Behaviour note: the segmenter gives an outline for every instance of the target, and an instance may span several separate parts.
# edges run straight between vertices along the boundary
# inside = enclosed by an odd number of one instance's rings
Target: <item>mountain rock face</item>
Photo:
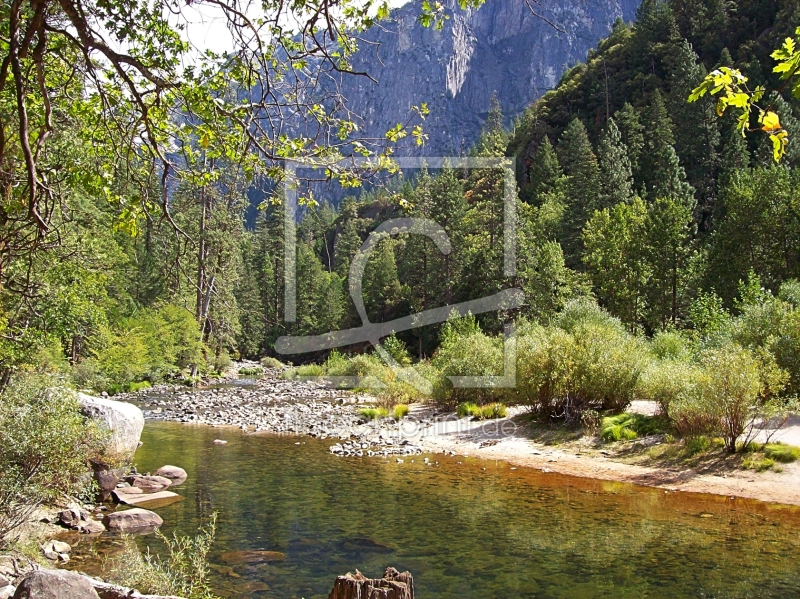
[[[489,0],[478,10],[456,10],[440,32],[417,23],[418,3],[414,2],[393,12],[393,21],[367,32],[355,61],[356,70],[367,71],[376,83],[365,77],[344,76],[339,83],[341,92],[349,100],[349,108],[363,117],[362,134],[381,138],[392,126],[409,121],[412,106],[427,102],[431,112],[423,126],[429,138],[424,148],[406,146],[399,154],[437,156],[462,154],[476,141],[490,109],[492,95],[496,94],[508,124],[534,100],[556,85],[563,72],[577,62],[585,60],[588,50],[609,32],[616,18],[632,21],[640,0],[541,0],[541,7],[531,0],[531,6],[565,32],[561,32],[533,14],[526,0]]]

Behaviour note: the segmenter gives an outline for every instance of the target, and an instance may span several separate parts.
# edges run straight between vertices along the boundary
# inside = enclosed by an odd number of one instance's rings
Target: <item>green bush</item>
[[[263,357],[260,361],[261,365],[266,368],[275,369],[284,369],[284,364],[277,359],[273,357]]]
[[[388,409],[380,407],[375,408],[363,408],[359,410],[359,414],[367,421],[380,419],[388,417],[389,413]]]
[[[550,418],[561,418],[569,422],[578,422],[585,410],[609,410],[617,412],[624,410],[636,396],[642,375],[651,360],[644,342],[625,332],[616,321],[595,310],[588,310],[586,302],[580,302],[563,324],[569,326],[541,326],[524,323],[518,327],[517,342],[517,385],[511,397],[522,403],[527,404],[535,415]]]
[[[32,376],[16,378],[0,397],[0,547],[8,542],[10,533],[29,518],[38,506],[68,497],[87,494],[89,460],[102,457],[103,433],[97,425],[82,416],[79,405],[72,392],[56,386],[56,380]]]
[[[478,415],[475,415],[481,420],[488,420],[492,419],[505,418],[507,414],[507,410],[505,405],[498,403],[492,403],[481,407]]]
[[[729,346],[706,351],[702,356],[701,361],[703,372],[698,385],[700,401],[716,419],[719,424],[720,435],[724,438],[727,451],[731,453],[736,451],[736,442],[745,431],[752,419],[756,418],[758,414],[754,409],[759,401],[761,389],[761,375],[758,362],[749,351],[735,346]]]
[[[503,338],[490,336],[483,333],[472,315],[467,317],[448,320],[442,331],[440,346],[433,358],[432,365],[444,376],[501,376],[504,370],[503,351]],[[487,402],[503,398],[505,390],[488,388],[456,388],[446,381],[442,399],[451,405],[466,401]]]
[[[457,406],[457,415],[461,418],[465,418],[469,416],[473,416],[481,410],[478,405],[474,403],[470,402],[463,402]]]
[[[785,463],[795,462],[800,456],[800,447],[797,447],[780,443],[771,443],[764,446],[763,451],[765,457],[770,458],[778,462]]]
[[[663,424],[660,418],[634,413],[625,413],[614,416],[605,417],[601,420],[600,433],[602,439],[607,442],[636,439],[639,436],[644,436],[663,432]]]
[[[399,404],[393,407],[393,415],[394,419],[399,421],[405,417],[410,413],[410,409],[408,405],[404,404]]]
[[[691,400],[697,393],[696,388],[700,369],[694,364],[687,361],[667,358],[653,361],[644,372],[640,382],[639,391],[643,398],[658,402],[660,414],[671,417],[671,407],[678,402]]]
[[[124,550],[121,554],[113,558],[108,566],[111,580],[123,586],[133,588],[144,594],[179,596],[189,599],[218,599],[212,592],[209,581],[208,555],[213,544],[215,532],[216,512],[208,523],[195,538],[174,534],[170,539],[157,530],[155,535],[167,546],[166,559],[155,556],[148,551],[144,555],[140,552],[133,537],[127,536],[123,537]]]
[[[264,371],[260,366],[254,366],[252,367],[243,367],[238,370],[238,374],[244,376],[259,376],[263,375]]]

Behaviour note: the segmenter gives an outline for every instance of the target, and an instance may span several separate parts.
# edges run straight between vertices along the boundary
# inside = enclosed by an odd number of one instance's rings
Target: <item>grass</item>
[[[389,413],[388,409],[379,407],[377,408],[364,408],[359,410],[359,414],[368,421],[380,419],[388,417]]]
[[[406,404],[399,404],[394,407],[393,411],[393,415],[394,419],[399,421],[405,417],[410,413],[410,407]]]
[[[263,357],[260,361],[261,365],[266,368],[276,369],[280,369],[284,368],[284,364],[275,358],[273,357]]]
[[[748,455],[743,459],[742,464],[745,468],[755,470],[758,472],[763,472],[772,468],[775,466],[775,460],[765,457],[761,458],[754,455]]]
[[[264,372],[263,368],[259,366],[254,366],[252,367],[244,367],[239,369],[238,372],[239,375],[248,376],[261,376]]]
[[[614,416],[604,417],[601,422],[600,431],[601,438],[606,442],[612,442],[624,440],[631,440],[641,436],[656,434],[663,432],[663,424],[662,420],[656,417],[630,413],[624,413]]]
[[[780,443],[771,443],[764,446],[763,451],[765,457],[781,463],[790,463],[796,461],[800,456],[800,447],[797,447]]]
[[[464,402],[457,407],[457,413],[460,418],[464,418],[470,416],[478,420],[487,420],[507,417],[507,407],[499,403],[491,403],[483,406],[479,406],[471,402]]]
[[[286,370],[281,374],[281,378],[288,380],[294,380],[300,377],[312,377],[325,375],[325,370],[321,365],[313,364],[309,364],[307,365],[303,365]]]
[[[149,381],[140,381],[136,382],[130,382],[119,384],[112,384],[109,388],[109,395],[115,395],[119,393],[133,393],[150,387],[151,385]]]
[[[202,527],[196,537],[180,536],[174,533],[172,537],[167,537],[158,531],[154,535],[167,546],[167,551],[163,558],[150,553],[140,551],[133,537],[126,535],[122,537],[124,551],[106,563],[112,581],[123,586],[135,588],[142,593],[164,595],[177,595],[192,599],[219,599],[210,588],[208,555],[211,549],[215,535],[216,513],[214,513],[206,526]]]
[[[476,411],[481,410],[477,404],[470,402],[465,402],[458,405],[457,409],[457,413],[460,418],[464,418],[470,416],[474,416]]]

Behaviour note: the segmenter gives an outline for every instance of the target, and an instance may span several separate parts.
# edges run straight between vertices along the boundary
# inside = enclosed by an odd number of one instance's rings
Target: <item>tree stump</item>
[[[408,572],[401,573],[394,568],[390,567],[385,570],[384,577],[379,579],[368,579],[357,570],[355,574],[348,573],[344,576],[339,576],[336,580],[328,599],[414,599],[413,576]]]

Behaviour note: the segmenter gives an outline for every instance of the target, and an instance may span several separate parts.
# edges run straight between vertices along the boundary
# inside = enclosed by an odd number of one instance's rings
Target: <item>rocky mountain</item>
[[[609,32],[616,18],[632,21],[640,0],[542,0],[541,6],[531,3],[540,14],[564,31],[559,31],[533,14],[526,0],[489,0],[478,10],[456,11],[440,31],[423,27],[417,21],[418,3],[414,2],[395,10],[391,22],[367,32],[355,63],[356,69],[367,71],[376,83],[365,77],[343,77],[340,88],[355,113],[363,116],[362,131],[369,136],[381,136],[395,124],[408,121],[412,106],[427,102],[431,112],[424,126],[430,138],[423,149],[409,146],[400,152],[431,156],[463,153],[474,143],[488,115],[492,95],[496,94],[508,124],[534,100],[556,85],[565,69],[586,59],[587,51]]]

